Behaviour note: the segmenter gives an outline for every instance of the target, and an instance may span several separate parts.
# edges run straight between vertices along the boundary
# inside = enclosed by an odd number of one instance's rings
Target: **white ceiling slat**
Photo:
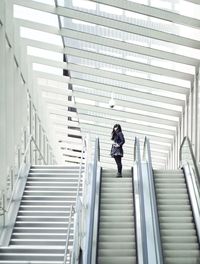
[[[67,17],[71,19],[75,19],[94,24],[106,27],[111,28],[138,35],[155,39],[172,43],[180,45],[198,49],[200,48],[200,41],[195,40],[173,34],[167,33],[157,30],[152,29],[150,28],[138,26],[133,24],[120,21],[108,18],[101,16],[99,16],[85,12],[66,7],[65,8],[59,7],[57,9],[57,14],[61,16]]]
[[[170,91],[175,93],[188,94],[189,92],[189,88],[187,88],[176,85],[169,84],[142,78],[132,76],[118,73],[114,73],[114,72],[97,69],[83,65],[76,65],[78,64],[60,62],[42,58],[40,58],[36,56],[29,56],[31,62],[39,63],[42,64],[58,68],[66,69],[69,70],[82,73],[89,74],[105,78],[112,79],[134,84],[141,85],[149,87],[156,89]]]
[[[34,75],[38,78],[42,78],[46,79],[53,80],[63,83],[69,83],[86,87],[97,89],[108,92],[115,92],[126,96],[128,95],[139,98],[146,99],[146,100],[160,102],[168,104],[172,104],[178,106],[184,106],[184,100],[180,99],[171,98],[166,95],[161,95],[153,94],[149,92],[146,92],[135,90],[133,85],[133,89],[126,87],[125,88],[117,86],[99,83],[98,82],[90,81],[82,79],[72,78],[70,79],[67,77],[58,76],[38,71],[36,71]]]
[[[117,80],[129,83],[146,86],[149,87],[160,90],[170,91],[175,93],[188,94],[189,90],[188,88],[182,87],[177,85],[169,84],[165,83],[137,77],[135,77],[128,75],[117,73],[111,71],[107,71],[90,67],[89,67],[85,65],[80,65],[69,63],[68,62],[67,69],[69,70],[92,75],[110,79]]]
[[[147,72],[159,75],[164,75],[164,76],[177,78],[192,81],[193,79],[193,75],[180,72],[173,70],[163,68],[143,63],[141,63],[129,60],[108,55],[104,55],[96,52],[88,51],[82,49],[67,47],[66,46],[64,50],[67,56],[68,55],[87,59],[109,64],[117,66],[124,67],[128,69],[133,69],[135,70]]]
[[[96,3],[106,4],[105,5],[111,6],[122,9],[122,10],[126,10],[137,13],[155,18],[156,18],[172,22],[178,24],[199,28],[200,26],[200,20],[198,19],[182,15],[176,13],[161,9],[146,5],[132,2],[131,1],[115,0],[108,0],[110,1],[104,0],[89,0]],[[191,0],[191,2],[195,2],[200,4],[200,0]]]
[[[113,39],[100,36],[90,33],[82,32],[77,30],[65,28],[61,28],[61,35],[66,37],[69,38],[85,41],[87,42],[105,46],[122,50],[129,52],[134,52],[134,53],[166,60],[184,64],[192,65],[193,66],[197,66],[199,61],[197,59],[165,51],[159,50],[152,48],[134,44],[123,41]]]
[[[40,3],[29,0],[30,1],[22,0],[13,0],[14,3],[20,5],[38,10],[55,14],[73,19],[81,20],[85,22],[91,23],[93,24],[95,20],[95,24],[123,31],[123,32],[127,32],[148,37],[157,39],[163,41],[165,41],[194,48],[199,49],[200,47],[200,41],[193,40],[188,38],[178,36],[173,34],[167,33],[149,28],[142,27],[134,25],[129,23],[118,21],[111,19],[99,16],[85,12],[76,10],[71,8],[63,7],[58,7],[56,8],[50,5]]]
[[[171,130],[153,126],[149,125],[150,126],[146,125],[138,124],[136,120],[133,117],[132,122],[131,122],[127,120],[121,121],[120,118],[120,113],[118,117],[109,116],[111,117],[104,117],[96,116],[88,114],[82,113],[80,110],[79,115],[79,117],[81,125],[87,122],[89,125],[89,122],[95,122],[94,127],[96,127],[96,123],[105,124],[109,123],[114,125],[114,122],[115,124],[118,119],[118,121],[117,123],[123,124],[123,126],[133,128],[131,129],[136,129],[146,131],[149,133],[158,133],[166,135],[171,135],[172,137],[175,133],[175,130]],[[105,126],[104,125],[104,129],[105,129],[108,131],[109,128]],[[82,121],[83,119],[84,121],[84,122]]]
[[[150,140],[156,141],[162,143],[171,144],[172,142],[172,140],[168,138],[163,137],[155,136],[145,133],[140,132],[140,133],[136,131],[138,129],[133,129],[133,131],[132,131],[135,137],[136,136],[140,138],[143,138],[143,140],[145,136],[148,136]],[[86,124],[81,124],[81,131],[86,133],[90,133],[90,132],[85,125]]]
[[[99,137],[101,144],[105,144],[104,143],[110,146],[110,137],[111,139],[110,133],[105,134],[107,133],[98,130],[98,128],[95,132],[95,128],[90,128],[90,126],[85,124],[83,126],[83,131],[89,131],[90,138],[93,140],[97,137]],[[170,148],[170,146],[167,146],[160,144],[162,142],[153,142],[152,146],[151,147],[152,151],[160,153],[162,153],[167,156]],[[134,140],[135,134],[132,130],[132,132],[128,131],[125,129],[123,129],[123,132],[125,136],[126,142],[130,142],[130,144],[128,144],[128,147],[132,148],[133,143],[134,145]],[[143,141],[143,137],[140,137],[140,140]],[[141,147],[143,147],[142,145]],[[133,149],[132,150],[133,152]]]
[[[107,92],[113,92],[117,94],[121,94],[125,96],[129,95],[133,97],[145,99],[150,101],[163,102],[161,103],[172,104],[178,106],[182,106],[184,105],[184,101],[180,99],[177,99],[169,97],[166,95],[164,96],[155,94],[148,92],[140,91],[136,90],[134,86],[132,86],[132,89],[131,89],[127,87],[122,87],[114,85],[109,85],[104,83],[100,83],[83,79],[71,78],[72,79],[68,81],[72,84],[86,87],[96,89]]]
[[[153,126],[153,123],[161,124],[165,125],[172,126],[176,127],[178,123],[178,120],[176,121],[163,119],[158,117],[152,117],[151,115],[143,114],[139,114],[127,112],[121,110],[117,110],[113,109],[100,107],[98,106],[87,105],[82,103],[76,103],[76,107],[80,110],[86,110],[89,116],[91,111],[97,114],[94,116],[98,116],[98,113],[103,114],[105,115],[103,116],[101,116],[106,118],[105,114],[106,115],[112,117],[119,117],[129,119],[129,118],[132,119],[143,121],[150,123],[150,126]]]
[[[120,106],[127,107],[134,109],[152,112],[155,113],[157,113],[165,115],[169,115],[173,116],[180,117],[181,113],[180,111],[177,111],[164,108],[147,105],[146,103],[137,103],[134,99],[132,102],[132,97],[127,98],[129,99],[121,99],[114,98],[116,105]],[[108,102],[108,96],[98,95],[84,91],[77,91],[75,87],[74,86],[73,95],[76,97],[74,98],[79,98],[91,100],[101,103],[104,102],[104,103]]]
[[[148,47],[145,47],[131,43],[129,43],[122,41],[95,35],[91,33],[82,32],[74,29],[62,28],[59,30],[55,27],[49,26],[39,23],[16,18],[16,21],[18,25],[26,27],[33,29],[42,31],[58,35],[65,37],[87,42],[99,45],[101,45],[129,52],[134,52],[134,53],[166,60],[184,64],[192,65],[193,66],[197,66],[199,61],[197,59],[182,55],[177,54]],[[29,45],[40,48],[57,52],[62,53],[64,52],[63,47],[39,41],[22,38],[22,40],[25,45]]]

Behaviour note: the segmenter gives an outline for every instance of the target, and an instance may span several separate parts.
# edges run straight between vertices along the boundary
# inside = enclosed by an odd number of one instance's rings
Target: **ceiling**
[[[37,12],[42,12],[54,16],[46,22],[36,19],[30,19],[19,15],[15,18],[22,30],[26,28],[33,31],[43,32],[43,37],[29,37],[25,30],[21,35],[24,44],[29,47],[28,57],[32,67],[35,80],[35,84],[40,91],[48,111],[59,153],[60,163],[79,162],[81,154],[81,137],[89,133],[92,140],[99,136],[101,147],[101,160],[104,165],[109,166],[113,163],[109,155],[111,142],[110,138],[113,125],[120,122],[126,141],[124,148],[124,166],[131,166],[133,159],[133,149],[134,137],[138,136],[142,142],[145,136],[150,138],[154,168],[165,168],[175,139],[186,100],[194,81],[195,68],[199,65],[200,55],[200,20],[196,18],[200,10],[199,1],[159,0],[128,1],[124,0],[98,0],[94,1],[76,0],[58,0],[53,3],[49,0],[37,1],[14,0],[15,5]],[[58,42],[47,40],[47,33],[59,38]],[[58,26],[51,24],[55,15],[58,19]],[[109,102],[112,97],[116,105],[111,109]],[[34,49],[43,51],[40,55],[33,53]],[[45,52],[51,52],[55,56],[45,55]],[[49,71],[44,71],[42,67],[49,67]],[[190,7],[190,17],[186,14]]]

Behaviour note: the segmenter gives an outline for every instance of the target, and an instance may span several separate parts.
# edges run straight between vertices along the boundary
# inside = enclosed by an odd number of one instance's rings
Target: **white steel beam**
[[[95,112],[95,116],[103,117],[103,115],[106,119],[106,116],[112,117],[116,119],[117,118],[121,117],[122,118],[131,119],[140,121],[144,121],[148,123],[149,123],[150,126],[153,126],[153,123],[166,125],[176,127],[178,123],[178,119],[177,121],[171,120],[164,120],[161,118],[152,116],[149,114],[148,113],[144,114],[145,113],[138,114],[130,112],[122,111],[124,110],[118,110],[107,108],[96,106],[80,103],[76,103],[76,106],[79,112],[77,113],[84,113],[90,115]]]
[[[138,103],[135,99],[134,97],[128,97],[128,95],[126,96],[129,98],[125,99],[119,99],[115,98],[114,100],[115,100],[117,106],[129,107],[130,108],[139,110],[162,114],[167,116],[168,115],[179,117],[181,116],[181,112],[164,108],[147,105],[146,102],[142,103]],[[103,95],[99,95],[92,93],[89,91],[82,91],[76,90],[76,87],[74,87],[73,91],[73,95],[77,98],[92,100],[100,103],[104,102],[105,103],[109,101],[111,97]],[[164,115],[163,118],[164,119],[165,119]]]
[[[38,78],[40,78],[58,81],[58,82],[69,83],[76,85],[87,87],[100,90],[102,91],[111,92],[109,93],[115,92],[116,94],[120,94],[125,96],[129,95],[133,97],[147,100],[152,101],[175,105],[178,106],[184,106],[185,102],[181,99],[177,99],[169,97],[166,95],[158,95],[147,92],[143,92],[141,91],[135,90],[135,86],[131,89],[127,87],[122,87],[111,85],[104,84],[92,81],[74,78],[69,79],[68,77],[65,78],[61,76],[58,76],[47,73],[36,71],[34,75]],[[142,89],[142,86],[138,86],[139,88],[141,87]],[[165,108],[164,105],[163,108]]]
[[[91,51],[87,51],[82,49],[67,47],[65,47],[64,50],[65,54],[69,56],[72,55],[70,56],[78,57],[90,60],[92,60],[100,62],[117,66],[135,70],[147,72],[159,75],[181,79],[192,81],[193,79],[193,75],[182,72],[177,71],[151,65],[144,63],[137,62],[121,58],[113,57],[115,56],[106,55]]]
[[[157,58],[184,64],[192,65],[193,66],[198,66],[199,60],[194,58],[165,51],[160,50],[135,44],[109,38],[100,36],[90,33],[83,32],[73,29],[65,28],[61,28],[60,30],[55,27],[49,26],[39,23],[16,18],[15,20],[18,25],[21,26],[53,34],[60,35],[63,37],[65,37],[85,41],[87,42],[105,46],[122,50],[129,52],[131,52]],[[64,53],[63,47],[39,41],[22,38],[22,39],[25,44],[44,49]]]
[[[79,20],[90,23],[119,30],[130,33],[160,40],[169,42],[180,45],[198,49],[200,48],[200,41],[195,40],[180,36],[145,27],[138,26],[130,23],[119,21],[101,16],[96,15],[81,11],[76,10],[71,8],[61,7],[56,8],[50,5],[39,3],[29,0],[30,1],[22,0],[13,0],[14,3],[20,5],[38,10],[42,11],[47,12],[61,16]]]
[[[133,12],[152,17],[172,22],[173,23],[188,26],[200,28],[200,20],[198,19],[182,15],[172,12],[154,7],[142,4],[136,3],[130,1],[116,0],[108,0],[110,1],[104,0],[89,0],[96,3],[97,3],[115,7],[120,9],[129,11]],[[199,2],[199,0],[192,0],[192,2]]]
[[[132,122],[125,121],[127,122],[120,121],[120,123],[127,127],[134,129],[143,130],[149,133],[157,133],[169,135],[173,136],[175,133],[175,131],[174,130],[164,129],[157,127],[153,127],[151,126],[138,124],[137,122],[133,122],[135,121],[134,118]],[[85,114],[81,112],[79,114],[80,124],[81,126],[83,122],[80,120],[88,120],[88,124],[90,120],[91,121],[105,123],[109,122],[110,123],[114,123],[114,120],[116,120],[116,118],[111,116],[110,118],[98,117],[90,115]],[[119,117],[120,119],[120,115],[119,113]],[[96,125],[93,126],[96,127]]]
[[[123,74],[97,69],[83,65],[79,65],[71,63],[60,62],[38,57],[36,56],[29,56],[31,62],[50,66],[69,70],[73,71],[101,77],[125,82],[150,87],[155,89],[164,90],[176,93],[187,94],[188,94],[190,89],[185,87],[182,87],[177,85],[169,84],[151,80],[150,79],[146,79]]]
[[[155,141],[162,143],[171,144],[172,142],[173,141],[168,138],[162,138],[158,136],[156,136],[148,135],[149,139]],[[133,132],[134,136],[141,137],[139,138],[144,137],[147,135],[141,132],[142,133],[140,133],[135,130],[131,131]],[[82,123],[81,126],[81,131],[86,133],[90,133],[90,131],[86,129],[84,129],[84,125]]]
[[[90,134],[90,136],[95,137],[100,136],[98,137],[104,136],[108,138],[110,137],[111,139],[111,133],[112,129],[111,125],[109,128],[102,125],[101,124],[93,126],[91,124],[83,123],[81,124],[82,128],[81,127],[82,132],[87,131],[88,134]],[[161,140],[160,142],[156,136],[156,140],[154,140],[151,137],[151,147],[152,149],[152,145],[155,149],[159,149],[162,152],[168,153],[172,145],[164,143]],[[135,135],[136,137],[135,127],[130,127],[120,122],[121,126],[122,125],[123,132],[130,140],[131,138],[134,143]],[[139,139],[140,139],[142,143],[144,141],[144,137],[143,134],[137,133],[138,136],[139,134]]]

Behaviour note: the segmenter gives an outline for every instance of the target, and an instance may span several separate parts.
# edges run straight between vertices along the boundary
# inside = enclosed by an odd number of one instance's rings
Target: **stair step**
[[[46,227],[53,228],[57,227],[62,228],[66,228],[67,230],[68,223],[67,225],[67,221],[63,222],[59,221],[60,222],[54,221],[42,222],[38,221],[34,220],[36,221],[19,221],[17,220],[15,224],[15,227]]]
[[[133,235],[128,234],[130,235],[112,235],[114,236],[108,235],[102,235],[99,237],[99,241],[100,243],[103,242],[101,243],[108,242],[114,242],[112,241],[119,242],[124,242],[124,243],[128,242],[135,243],[135,236]]]
[[[101,249],[135,249],[136,247],[135,243],[133,242],[125,242],[127,243],[121,242],[116,242],[112,241],[114,242],[102,242],[104,243],[100,242],[98,245],[98,248]]]
[[[64,217],[69,216],[70,212],[70,210],[66,211],[67,210],[63,211],[52,211],[54,210],[50,211],[31,211],[25,210],[27,211],[21,211],[21,209],[18,213],[18,216],[28,216],[32,217],[31,216],[35,217],[38,216],[42,217],[43,216],[47,216],[52,217],[52,213],[53,214],[60,217],[60,216]]]
[[[136,257],[130,256],[125,257],[123,256],[119,257],[121,256],[115,256],[109,257],[111,256],[107,256],[105,257],[98,257],[98,264],[123,264],[121,263],[126,264],[136,264],[137,262]]]
[[[77,187],[79,187],[74,185],[72,186],[62,186],[64,185],[60,186],[56,186],[55,184],[51,186],[40,186],[42,185],[36,186],[26,186],[25,191],[30,192],[42,192],[40,191],[45,192],[49,192],[53,191],[54,193],[55,191],[62,192],[70,192],[68,193],[72,192],[72,193],[77,191]]]
[[[112,223],[124,221],[127,222],[132,222],[134,221],[134,217],[132,216],[113,216],[115,217],[109,216],[100,216],[100,222],[114,222]]]
[[[99,249],[98,252],[99,259],[101,257],[111,256],[112,257],[118,256],[121,257],[121,256],[128,257],[132,257],[130,256],[135,257],[136,255],[136,250],[134,249]]]
[[[107,228],[101,228],[100,226],[99,233],[100,237],[102,235],[109,235],[113,236],[118,235],[135,235],[134,229],[132,228],[121,229],[117,229],[113,228],[108,230]]]
[[[53,201],[51,200],[55,201],[53,200],[62,201],[75,201],[76,197],[75,194],[73,197],[72,195],[70,196],[65,195],[64,197],[64,195],[60,196],[62,195],[58,196],[53,196],[53,197],[49,195],[41,196],[43,195],[23,195],[23,200],[39,200],[44,201],[42,200]]]
[[[177,230],[186,229],[186,230],[189,229],[195,229],[195,227],[194,223],[190,222],[184,223],[164,223],[160,222],[160,225],[161,229]]]
[[[25,198],[27,196],[43,196],[41,197],[46,196],[59,196],[57,197],[66,195],[69,196],[67,195],[74,196],[72,195],[76,196],[77,191],[75,190],[68,190],[70,191],[62,190],[39,190],[41,189],[37,190],[31,190],[33,189],[29,190],[25,189],[24,194]]]
[[[102,210],[102,207],[100,210],[100,215],[103,216],[114,216],[112,217],[119,216],[133,216],[133,210],[112,210],[114,209],[106,210]]]
[[[29,178],[36,176],[49,177],[53,176],[54,177],[58,177],[56,176],[60,177],[67,178],[68,176],[73,177],[77,179],[78,179],[79,175],[78,176],[78,172],[71,171],[70,173],[70,171],[55,173],[57,172],[53,172],[49,171],[51,172],[33,172],[35,173],[29,172],[28,177],[31,177]]]
[[[65,227],[66,228],[58,227],[50,227],[52,228],[48,227],[17,227],[15,226],[13,230],[14,233],[53,233],[57,234],[61,233],[66,234],[67,232],[67,228]],[[72,226],[71,231],[73,235],[74,230]]]
[[[17,216],[17,221],[25,221],[29,222],[28,221],[32,222],[36,221],[37,223],[37,221],[44,222],[52,222],[53,220],[57,222],[67,222],[69,217],[63,216],[65,217],[61,216],[42,216],[38,215],[40,216]]]
[[[199,264],[200,262],[200,257],[166,257],[165,260],[165,264]]]
[[[64,188],[77,188],[78,186],[78,181],[48,181],[50,182],[46,181],[44,181],[40,180],[42,181],[30,180],[29,182],[29,179],[26,183],[26,188],[46,188],[44,187],[52,188],[50,187],[57,188],[66,186],[68,186]],[[80,186],[82,186],[82,180],[80,183]]]
[[[39,261],[44,260],[48,261],[48,260],[52,261],[53,260],[58,261],[58,260],[62,261],[63,259],[63,254],[49,254],[51,253],[45,254],[41,254],[43,253],[38,254],[22,253],[1,253],[1,260],[5,260],[9,258],[9,260],[24,260],[29,261],[34,260],[34,261],[38,260]]]
[[[174,211],[165,210],[167,211],[159,211],[159,216],[164,218],[171,217],[189,217],[193,218],[192,212],[187,210],[178,211],[172,210]]]
[[[64,246],[66,243],[66,239],[61,240],[51,239],[35,239],[37,240],[31,239],[11,239],[10,244],[11,245],[22,245],[20,246],[29,245],[43,245],[47,246],[50,245],[59,246],[57,245]],[[72,245],[73,243],[73,241],[71,240],[69,240],[69,244]]]
[[[49,182],[58,182],[61,181],[59,182],[71,183],[69,182],[74,183],[78,183],[78,179],[74,177],[63,177],[57,176],[53,177],[49,177],[45,176],[47,177],[37,176],[31,176],[33,177],[28,177],[28,181],[29,183],[34,181],[38,182],[39,181],[46,182],[44,181]]]
[[[180,243],[182,242],[178,243],[173,243],[173,242],[171,243],[163,243],[164,248],[167,250],[199,250],[199,247],[197,243]]]
[[[101,188],[101,192],[104,194],[106,193],[110,193],[114,194],[116,193],[118,194],[121,193],[119,194],[124,193],[130,193],[132,196],[132,186],[126,187],[123,186],[123,184],[121,184],[121,188],[117,187],[117,188],[115,187],[114,189],[114,185],[112,188],[104,187]]]
[[[171,257],[200,257],[200,251],[198,250],[178,250],[180,249],[172,250],[165,250],[164,248],[164,254],[165,252],[166,256]]]
[[[39,205],[21,205],[20,208],[20,212],[29,211],[35,212],[36,211],[42,212],[45,211],[54,211],[58,210],[59,212],[59,210],[64,211],[69,211],[71,207],[72,206],[58,205],[57,206],[49,205],[50,206],[46,205],[41,206]]]
[[[134,231],[134,221],[130,222],[125,222],[126,221],[122,222],[118,222],[116,223],[110,222],[101,222],[99,223],[99,227],[103,229],[127,229],[132,228]]]
[[[47,233],[43,232],[39,233],[23,233],[19,232],[21,233],[12,233],[12,235],[11,240],[16,239],[20,239],[21,241],[21,239],[25,240],[23,239],[35,240],[39,239],[40,241],[41,237],[46,240],[48,239],[51,240],[56,239],[61,240],[65,240],[66,238],[66,233],[57,233],[59,234],[53,233]],[[74,238],[73,237],[73,234],[70,234],[70,239]]]

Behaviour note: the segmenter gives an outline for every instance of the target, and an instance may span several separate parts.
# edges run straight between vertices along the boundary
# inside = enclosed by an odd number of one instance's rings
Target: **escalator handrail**
[[[184,162],[182,155],[183,153],[183,148],[186,141],[187,141],[190,153],[191,158],[192,158],[193,165],[194,171],[195,169],[196,178],[198,185],[199,189],[200,187],[200,176],[197,164],[193,150],[191,142],[189,138],[190,137],[185,136],[183,139],[182,143],[180,147],[179,158],[180,156],[180,166],[183,166]],[[185,162],[188,162],[186,159]]]
[[[100,161],[100,145],[99,138],[96,138],[95,142],[94,155],[92,166],[92,173],[90,181],[92,185],[91,184],[90,197],[90,205],[88,209],[88,230],[87,234],[88,234],[86,241],[87,246],[86,249],[86,263],[90,263],[92,262],[93,242],[94,221],[95,207],[95,203],[96,187],[96,183],[98,168],[98,164]]]
[[[149,139],[146,136],[145,138],[143,152],[143,161],[146,161],[147,163],[148,175],[148,183],[150,194],[151,212],[153,227],[152,225],[154,240],[152,243],[154,242],[155,248],[155,254],[156,260],[154,260],[154,263],[161,264],[163,263],[163,256],[162,252],[161,239],[159,223],[158,212],[156,200],[155,185],[154,183],[153,172],[152,164],[151,151]]]
[[[142,182],[142,177],[141,173],[142,173],[141,165],[141,161],[140,146],[139,140],[136,136],[135,138],[134,149],[134,164],[135,162],[134,169],[133,179],[134,183],[133,185],[134,187],[134,193],[135,213],[135,220],[136,232],[137,252],[137,263],[140,264],[148,264],[147,248],[146,231],[145,219],[144,210],[143,189]]]
[[[194,218],[194,221],[196,225],[197,235],[199,243],[200,245],[200,177],[199,172],[194,154],[192,147],[192,145],[190,139],[186,136],[185,136],[182,143],[180,147],[180,165],[183,169],[186,178],[186,182],[190,199]],[[187,141],[189,152],[192,161],[192,165],[187,159],[184,160],[182,155],[183,153],[183,148],[186,141]]]

